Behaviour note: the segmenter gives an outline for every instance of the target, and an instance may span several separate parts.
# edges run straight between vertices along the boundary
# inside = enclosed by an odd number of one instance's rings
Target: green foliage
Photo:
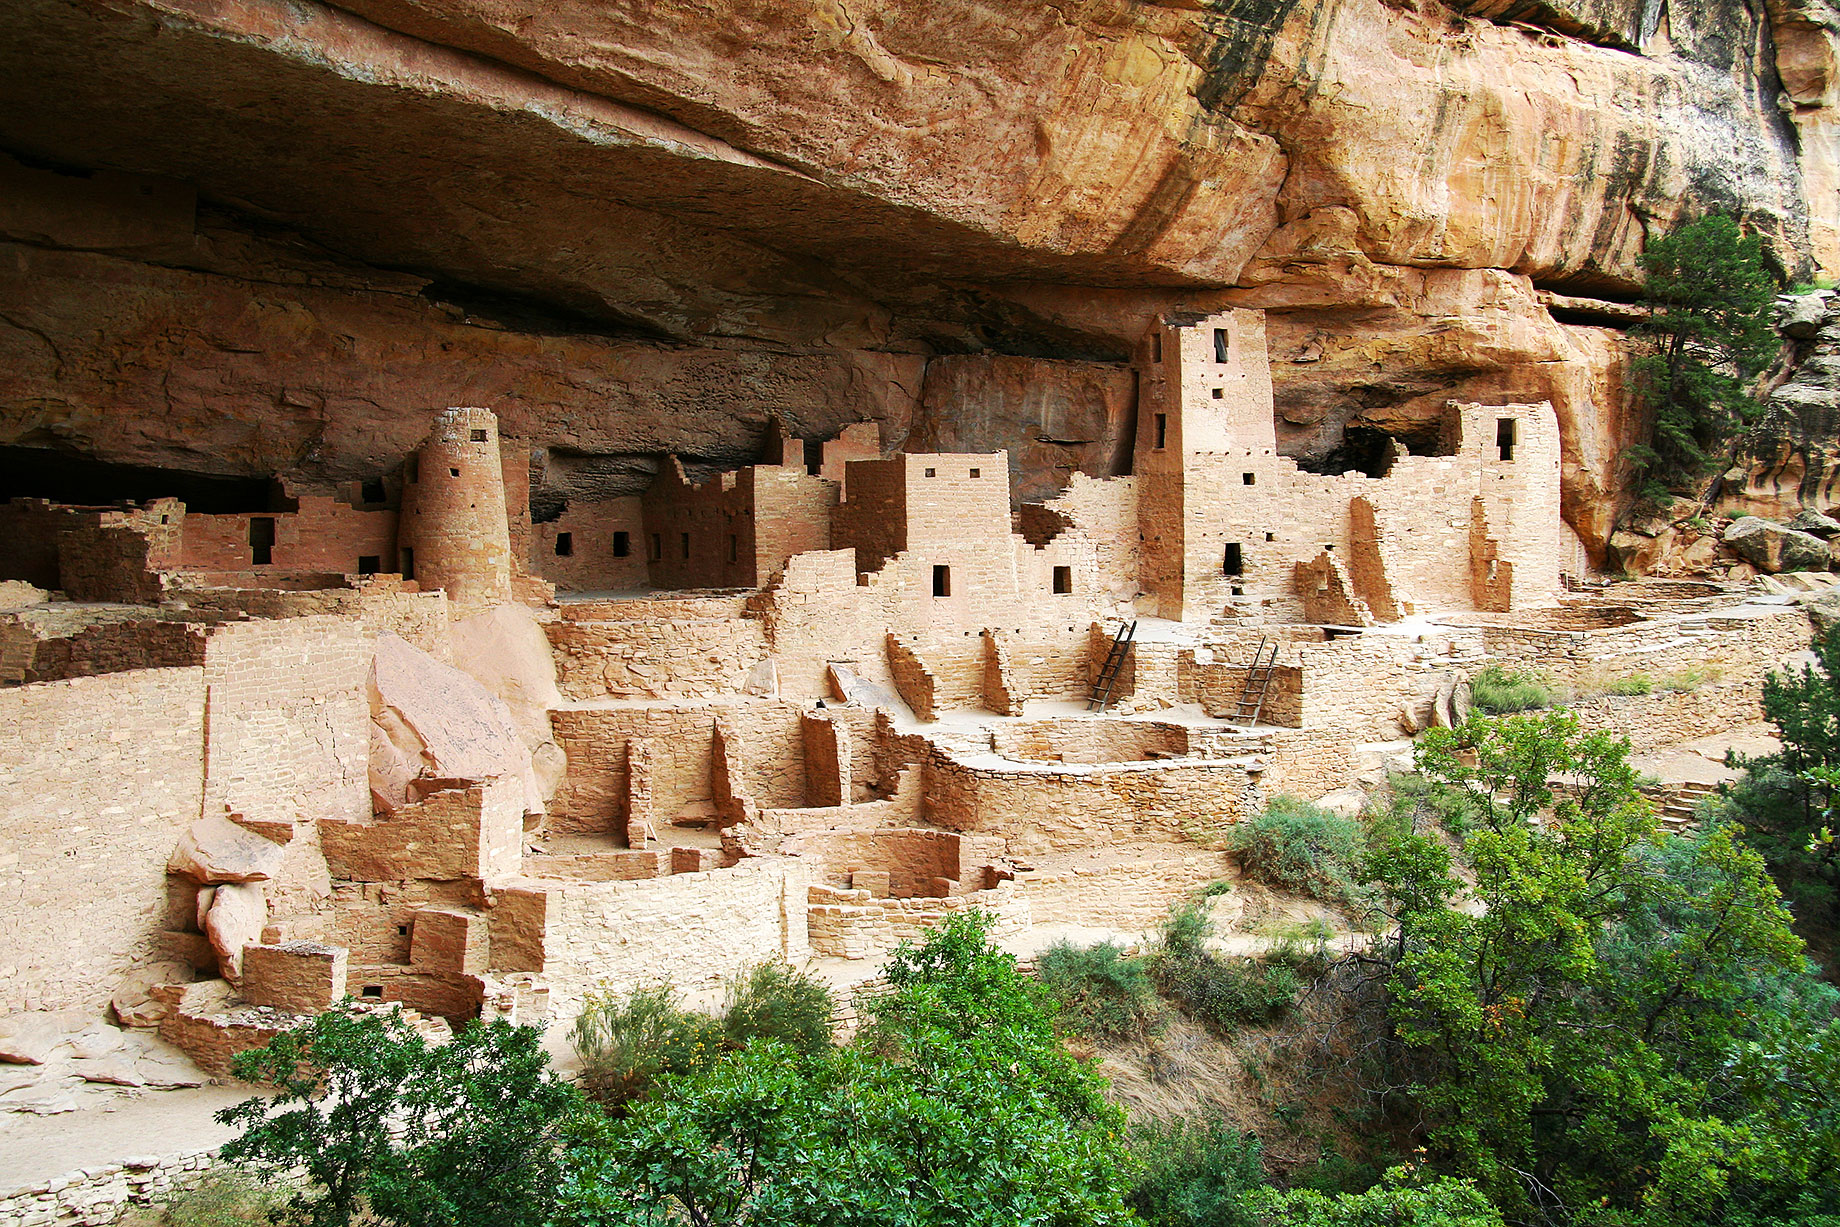
[[[820,979],[799,972],[781,959],[762,963],[729,981],[721,1026],[725,1044],[736,1049],[756,1040],[775,1040],[799,1051],[816,1052],[829,1046],[832,1039],[830,1023],[835,1004],[829,987]]]
[[[1658,501],[1666,497],[1668,486],[1699,477],[1715,465],[1714,451],[1756,414],[1757,404],[1745,386],[1772,358],[1781,346],[1771,321],[1778,280],[1757,234],[1744,234],[1731,218],[1713,213],[1649,242],[1641,258],[1646,275],[1644,300],[1651,314],[1636,330],[1647,350],[1632,363],[1637,398],[1652,418],[1648,443],[1629,450],[1647,494]]]
[[[1510,714],[1549,707],[1552,702],[1551,688],[1535,673],[1510,670],[1502,666],[1492,664],[1481,669],[1471,680],[1471,698],[1475,707],[1490,715]]]
[[[134,1221],[166,1227],[248,1227],[252,1224],[266,1224],[280,1207],[284,1197],[276,1188],[262,1183],[246,1173],[232,1168],[219,1168],[209,1172],[195,1187],[176,1191],[164,1200],[153,1213],[135,1216]]]
[[[1171,1123],[1141,1122],[1132,1128],[1128,1147],[1137,1173],[1125,1201],[1143,1223],[1156,1227],[1252,1227],[1254,1220],[1247,1206],[1249,1195],[1265,1186],[1261,1146],[1255,1134],[1237,1132],[1224,1124],[1180,1120]]]
[[[1396,838],[1374,861],[1399,930],[1392,951],[1392,1019],[1437,1156],[1480,1184],[1512,1218],[1565,1218],[1569,1207],[1596,1206],[1602,1223],[1640,1221],[1652,1227],[1714,1221],[1728,1208],[1786,1205],[1816,1181],[1833,1179],[1810,1157],[1840,1142],[1831,1110],[1797,1113],[1789,1086],[1813,1085],[1831,1060],[1833,997],[1807,976],[1799,945],[1760,858],[1727,826],[1690,840],[1659,838],[1623,741],[1606,733],[1582,733],[1571,714],[1560,712],[1434,730],[1419,740],[1418,764],[1424,775],[1476,797],[1480,821],[1463,848],[1476,880],[1466,907],[1443,844],[1417,834]],[[1776,1053],[1774,1064],[1745,1054]]]
[[[805,1054],[764,1041],[686,1075],[670,1077],[620,1119],[578,1133],[572,1145],[559,1225],[682,1223],[759,1227],[1055,1224],[1125,1224],[1122,1113],[1103,1099],[1104,1079],[1057,1042],[1051,1002],[987,941],[989,917],[973,913],[952,918],[923,943],[900,948],[890,963],[891,994],[873,1003],[875,1018],[857,1043]]]
[[[318,1227],[346,1227],[355,1217],[405,1227],[541,1227],[549,1216],[560,1175],[558,1137],[584,1108],[576,1091],[549,1071],[538,1031],[501,1023],[465,1025],[447,1044],[429,1045],[395,1012],[361,1013],[333,1010],[233,1060],[237,1076],[277,1086],[274,1098],[257,1097],[217,1113],[220,1122],[243,1129],[222,1151],[224,1159],[270,1169],[304,1168],[313,1185],[290,1199],[279,1220]]]
[[[1175,908],[1166,922],[1150,968],[1157,988],[1195,1019],[1223,1031],[1274,1020],[1292,1004],[1300,987],[1296,970],[1282,963],[1223,957],[1205,948],[1212,926],[1203,902],[1193,899]]]
[[[1261,1227],[1501,1227],[1502,1215],[1470,1181],[1443,1178],[1420,1183],[1401,1168],[1391,1169],[1380,1184],[1366,1192],[1329,1195],[1309,1189],[1295,1189],[1285,1192],[1269,1189],[1253,1194],[1249,1200],[1251,1221]]]
[[[1655,688],[1654,679],[1645,673],[1637,672],[1608,680],[1605,684],[1606,693],[1622,696],[1637,696],[1651,694]]]
[[[643,986],[626,995],[607,992],[589,993],[569,1035],[583,1068],[580,1083],[583,1093],[603,1109],[617,1113],[644,1095],[666,1074],[694,1071],[715,1059],[724,1043],[724,1025],[703,1014],[682,1008],[674,990],[662,984]]]
[[[1365,851],[1365,834],[1361,824],[1294,797],[1274,795],[1261,813],[1230,828],[1225,847],[1237,856],[1245,874],[1268,885],[1313,897],[1333,905],[1361,907],[1364,895],[1356,881],[1357,868]]]
[[[1110,941],[1080,948],[1065,941],[1057,941],[1037,956],[1036,977],[1058,1004],[1064,1021],[1073,1031],[1101,1040],[1120,1040],[1140,1037],[1158,1029],[1161,1014],[1145,958],[1127,955],[1123,949]]]

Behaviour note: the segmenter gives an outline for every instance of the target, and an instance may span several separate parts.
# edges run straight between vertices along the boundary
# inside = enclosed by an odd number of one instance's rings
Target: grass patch
[[[1225,843],[1248,876],[1269,886],[1308,896],[1335,906],[1364,907],[1364,894],[1355,877],[1366,846],[1366,832],[1360,823],[1294,797],[1274,796],[1260,814],[1231,828]]]
[[[1095,1039],[1116,1041],[1142,1037],[1160,1029],[1161,1012],[1146,960],[1126,953],[1119,945],[1108,941],[1084,948],[1059,940],[1037,956],[1036,977],[1060,1006],[1063,1020],[1070,1030]]]
[[[1726,674],[1722,665],[1709,663],[1694,666],[1666,675],[1658,680],[1657,688],[1664,691],[1691,692],[1722,680]]]
[[[282,1189],[263,1183],[250,1173],[230,1168],[210,1171],[195,1187],[175,1191],[156,1206],[132,1209],[124,1222],[129,1227],[247,1227],[270,1223],[286,1201]]]
[[[1552,704],[1552,690],[1543,677],[1537,673],[1511,670],[1499,665],[1490,665],[1478,671],[1471,681],[1471,699],[1475,707],[1490,715],[1501,715],[1545,708]]]

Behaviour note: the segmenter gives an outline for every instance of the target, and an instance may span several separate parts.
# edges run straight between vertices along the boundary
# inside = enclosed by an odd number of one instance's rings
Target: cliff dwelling
[[[98,499],[103,472],[50,473],[86,503],[18,496],[0,507],[0,794],[18,904],[1,932],[0,1010],[90,1012],[155,1030],[206,1070],[345,996],[394,1003],[427,1018],[569,1019],[590,989],[667,979],[695,991],[758,959],[870,961],[960,909],[987,909],[1009,935],[1060,926],[1142,932],[1187,891],[1228,871],[1218,835],[1277,793],[1317,799],[1383,774],[1421,728],[1462,719],[1468,677],[1485,662],[1529,662],[1566,677],[1622,666],[1661,672],[1715,655],[1725,670],[1711,699],[1578,707],[1647,750],[1754,720],[1760,674],[1809,639],[1800,608],[1718,585],[1625,585],[1609,604],[1560,508],[1560,437],[1550,404],[1449,404],[1430,449],[1386,441],[1386,464],[1320,473],[1278,453],[1263,316],[1240,310],[1160,319],[1135,350],[1140,399],[1129,475],[1074,478],[1060,494],[1013,509],[1006,454],[885,451],[873,421],[810,440],[772,421],[758,462],[693,480],[678,457],[663,456],[643,493],[531,513],[532,439],[507,437],[488,406],[432,413],[426,440],[397,463],[322,495],[261,482],[226,492],[178,475],[161,495],[137,472],[134,501]],[[60,907],[78,877],[90,902],[79,914]]]

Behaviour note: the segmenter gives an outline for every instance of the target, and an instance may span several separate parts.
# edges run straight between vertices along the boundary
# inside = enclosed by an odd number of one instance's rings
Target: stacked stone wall
[[[1161,844],[1119,848],[1108,849],[1109,855],[1086,858],[1073,854],[1052,858],[1058,863],[1040,865],[1016,878],[1017,891],[1027,902],[1035,925],[1060,923],[1143,932],[1160,925],[1174,905],[1208,882],[1230,877],[1235,870],[1231,855],[1192,846]]]
[[[878,898],[866,890],[838,890],[815,885],[811,890],[807,923],[811,952],[821,956],[864,959],[889,951],[902,942],[918,940],[954,915],[975,909],[990,913],[996,920],[991,932],[998,938],[1026,932],[1032,922],[1029,902],[1012,883],[1002,883],[990,889],[950,897]]]
[[[741,692],[751,668],[767,654],[762,623],[746,618],[700,618],[593,622],[564,618],[545,627],[555,654],[559,689],[570,700],[614,699],[712,698]]]
[[[1178,757],[1190,752],[1189,730],[1183,725],[1159,721],[1136,719],[1064,717],[1052,719],[1007,722],[990,726],[993,748],[1004,757],[1038,762],[1113,763]]]
[[[0,917],[0,1014],[22,1010],[103,1007],[119,978],[134,964],[158,957],[166,894],[166,863],[181,833],[198,817],[204,789],[204,670],[198,667],[117,673],[0,690],[0,885],[8,902]]]
[[[198,1185],[218,1163],[215,1152],[205,1148],[164,1156],[129,1157],[120,1161],[97,1164],[0,1191],[0,1227],[105,1227],[121,1220],[130,1207],[151,1206]]]
[[[634,496],[594,502],[570,501],[558,519],[531,525],[530,572],[554,582],[560,590],[572,592],[643,589],[650,583],[646,557],[647,545],[640,499]],[[616,533],[626,533],[624,557],[615,553]],[[569,554],[559,554],[556,546],[560,534],[567,534]]]
[[[185,514],[178,566],[202,571],[262,571],[265,565],[281,570],[358,574],[362,558],[376,559],[372,571],[396,571],[396,512],[383,509],[361,510],[327,496],[300,495],[296,512],[232,514]],[[256,565],[251,540],[253,519],[271,522],[273,535],[268,564]]]

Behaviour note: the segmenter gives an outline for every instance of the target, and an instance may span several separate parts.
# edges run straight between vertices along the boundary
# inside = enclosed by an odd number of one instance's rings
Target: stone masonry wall
[[[199,814],[204,785],[204,671],[198,667],[127,672],[0,690],[0,893],[8,902],[0,912],[0,1012],[76,1007],[102,1009],[119,977],[134,963],[156,957],[166,895],[166,863],[180,835]]]
[[[72,1171],[10,1189],[0,1189],[0,1227],[105,1227],[120,1220],[130,1207],[158,1204],[177,1192],[197,1186],[218,1162],[212,1150],[193,1150],[165,1156],[136,1156]]]

